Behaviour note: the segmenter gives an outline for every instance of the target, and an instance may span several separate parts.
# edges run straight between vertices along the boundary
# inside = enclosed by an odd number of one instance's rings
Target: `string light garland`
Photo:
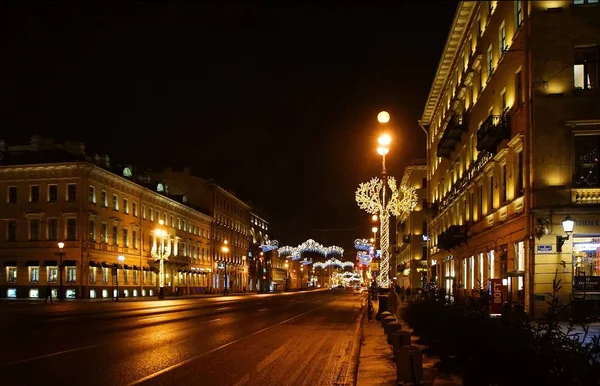
[[[279,248],[279,244],[277,240],[266,240],[263,245],[260,245],[262,252],[269,252],[275,250],[276,250]]]
[[[354,243],[355,249],[363,251],[369,251],[372,246],[372,243],[368,241],[370,240],[364,239],[356,239]]]
[[[347,268],[354,267],[354,263],[349,261],[345,261],[343,262],[337,259],[333,258],[332,258],[324,262],[315,262],[312,267],[319,268],[327,268],[330,266],[337,266],[343,268]]]
[[[336,246],[332,246],[326,247],[312,239],[309,239],[295,247],[289,246],[283,246],[279,248],[279,254],[283,256],[287,256],[294,260],[300,260],[303,253],[316,253],[321,255],[327,257],[334,255],[338,255],[343,256],[344,251],[342,247]]]

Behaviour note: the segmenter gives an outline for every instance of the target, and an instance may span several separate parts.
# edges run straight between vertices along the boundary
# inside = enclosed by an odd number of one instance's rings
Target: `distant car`
[[[367,289],[364,287],[355,287],[354,291],[353,292],[354,295],[361,295],[366,292]]]

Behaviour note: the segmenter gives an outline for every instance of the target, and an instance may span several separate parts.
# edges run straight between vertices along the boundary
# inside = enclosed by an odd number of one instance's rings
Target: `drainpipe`
[[[428,136],[429,132],[428,128],[423,123],[420,119],[417,122],[419,126],[425,134],[426,144],[426,174],[427,182],[426,195],[428,206],[430,203],[430,188],[429,163],[430,161],[429,140]],[[426,258],[427,266],[427,275],[428,281],[431,281],[431,276],[430,272],[431,268],[431,263],[429,258],[430,248],[430,243],[431,237],[429,229],[429,221],[427,221],[427,232],[428,240],[426,241],[427,249],[427,254]]]
[[[533,220],[534,197],[533,188],[533,114],[532,98],[533,100],[532,79],[531,40],[531,11],[529,5],[530,1],[523,1],[524,17],[523,21],[524,35],[524,83],[526,87],[524,87],[524,111],[526,119],[523,151],[527,152],[524,165],[524,207],[526,222],[525,234],[528,239],[528,249],[526,253],[528,260],[528,268],[529,314],[534,318],[534,278],[535,272],[534,255],[534,247],[535,241],[531,231],[534,229]]]

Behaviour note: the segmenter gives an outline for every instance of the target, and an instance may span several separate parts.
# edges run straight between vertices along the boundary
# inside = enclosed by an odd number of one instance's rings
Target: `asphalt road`
[[[353,383],[359,330],[361,299],[347,292],[317,291],[288,294],[236,296],[212,298],[109,303],[86,301],[60,303],[51,305],[38,302],[8,301],[0,302],[0,326],[3,336],[0,353],[1,385],[262,385],[349,385]]]

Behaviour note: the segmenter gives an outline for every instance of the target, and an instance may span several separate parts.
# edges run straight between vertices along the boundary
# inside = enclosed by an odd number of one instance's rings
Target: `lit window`
[[[113,194],[113,210],[118,211],[119,209],[119,205],[118,196],[115,194]]]
[[[67,268],[67,282],[69,282],[71,283],[76,281],[76,267],[70,266],[65,268]]]
[[[17,267],[8,267],[7,274],[7,282],[14,283],[17,281]]]
[[[30,202],[33,203],[38,203],[39,201],[40,194],[40,190],[39,186],[35,185],[34,186],[30,186]]]
[[[52,267],[47,267],[48,277],[48,282],[53,283],[57,282],[58,278],[58,268],[55,266],[50,266]]]
[[[29,267],[29,281],[32,282],[39,282],[39,267]]]
[[[597,45],[593,47],[583,47],[575,48],[574,67],[574,85],[576,89],[596,89],[598,86],[598,68],[599,50]]]
[[[89,203],[91,203],[95,204],[96,202],[96,194],[95,187],[93,186],[89,186],[88,199]]]
[[[506,36],[506,30],[505,23],[503,22],[499,30],[499,56],[503,55],[507,49]]]

